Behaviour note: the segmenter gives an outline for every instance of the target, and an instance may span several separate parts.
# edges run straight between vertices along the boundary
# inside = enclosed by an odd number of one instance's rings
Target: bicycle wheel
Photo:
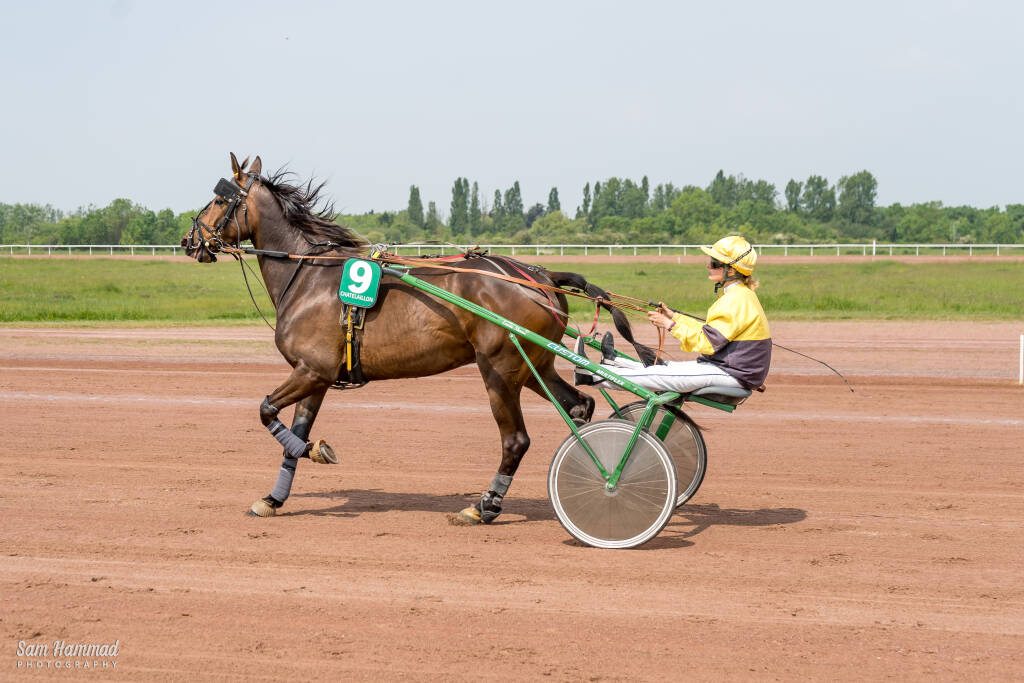
[[[682,505],[694,496],[702,483],[707,467],[707,453],[705,441],[696,424],[679,408],[669,407],[674,418],[668,432],[663,441],[675,465],[678,489],[676,506]],[[646,401],[638,401],[620,407],[621,417],[634,423],[638,421],[646,406]],[[658,408],[649,430],[656,435],[668,411],[663,406]]]
[[[563,527],[576,539],[588,545],[601,548],[629,548],[637,546],[656,536],[669,520],[675,507],[676,491],[675,469],[665,445],[644,429],[639,434],[616,487],[610,490],[593,460],[574,435],[570,435],[557,449],[549,470],[548,491],[555,513]],[[635,423],[616,419],[588,423],[578,430],[608,473],[615,471],[635,428]]]

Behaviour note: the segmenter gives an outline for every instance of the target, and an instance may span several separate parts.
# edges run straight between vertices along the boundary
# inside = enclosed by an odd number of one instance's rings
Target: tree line
[[[191,226],[195,211],[176,214],[170,208],[155,212],[126,199],[120,198],[101,208],[94,207],[82,208],[67,214],[49,205],[0,203],[0,242],[7,244],[146,244],[160,245],[177,244]]]
[[[882,207],[876,205],[877,181],[867,170],[842,177],[834,183],[819,175],[788,182],[780,195],[773,183],[718,172],[706,187],[661,184],[651,187],[646,175],[639,181],[615,177],[583,185],[581,203],[573,209],[563,210],[558,188],[551,188],[546,202],[524,207],[520,182],[487,196],[476,182],[464,177],[455,178],[446,212],[433,201],[424,202],[418,186],[411,186],[405,209],[336,216],[337,221],[352,228],[373,242],[402,243],[437,240],[463,244],[515,243],[689,244],[710,243],[725,233],[736,232],[757,243],[824,243],[872,241],[900,243],[1024,243],[1024,203],[983,209],[932,202]],[[66,215],[53,207],[30,204],[0,204],[0,238],[4,244],[175,244],[190,226],[194,211],[176,214],[169,209],[155,212],[125,199],[116,199],[107,207],[80,209]]]

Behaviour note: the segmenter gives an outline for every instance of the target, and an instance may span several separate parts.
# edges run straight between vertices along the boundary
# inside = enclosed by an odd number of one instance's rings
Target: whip
[[[772,346],[776,347],[816,362],[822,365],[841,378],[852,393],[856,393],[853,387],[843,374],[827,363],[809,355],[772,341]],[[660,309],[661,305],[659,303],[651,301],[646,301],[623,295],[608,292],[609,296],[614,299],[620,299],[646,305],[651,308]],[[676,311],[676,312],[701,322],[707,322],[706,318],[683,311]],[[638,309],[638,307],[629,307]]]
[[[841,378],[853,394],[855,392],[852,386],[842,373],[837,370],[827,363],[811,356],[772,341],[772,346],[785,350],[823,365]],[[682,311],[675,311],[681,314],[705,323],[708,321],[705,318]],[[651,301],[647,301],[647,305],[654,308],[662,308],[658,303]]]

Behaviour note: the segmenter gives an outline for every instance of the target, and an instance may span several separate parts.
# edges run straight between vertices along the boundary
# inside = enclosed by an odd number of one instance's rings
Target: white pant
[[[670,361],[665,365],[653,365],[645,368],[642,363],[620,357],[613,362],[602,363],[602,366],[626,379],[653,391],[671,391],[681,393],[687,393],[709,386],[724,386],[742,388],[741,384],[732,376],[715,364],[695,361]]]

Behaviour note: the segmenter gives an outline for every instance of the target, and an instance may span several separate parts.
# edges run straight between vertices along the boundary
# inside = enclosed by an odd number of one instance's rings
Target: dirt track
[[[775,339],[830,362],[850,376],[859,394],[811,362],[778,351],[768,389],[731,415],[695,407],[709,445],[710,467],[703,488],[654,541],[634,551],[600,551],[575,544],[555,520],[544,490],[548,461],[567,431],[552,408],[531,394],[525,402],[533,442],[497,524],[482,529],[451,526],[448,515],[474,500],[498,466],[497,435],[474,367],[427,379],[371,385],[356,392],[330,394],[314,432],[342,454],[337,468],[301,462],[293,495],[278,519],[246,518],[247,506],[271,489],[281,451],[257,420],[258,403],[288,372],[261,328],[72,329],[0,327],[0,405],[5,438],[0,449],[0,586],[0,680],[58,673],[18,670],[17,652],[18,642],[120,642],[116,674],[124,679],[367,679],[458,680],[538,678],[561,680],[881,679],[1011,680],[1024,678],[1024,463],[1024,390],[1016,385],[1018,324],[775,323]]]

